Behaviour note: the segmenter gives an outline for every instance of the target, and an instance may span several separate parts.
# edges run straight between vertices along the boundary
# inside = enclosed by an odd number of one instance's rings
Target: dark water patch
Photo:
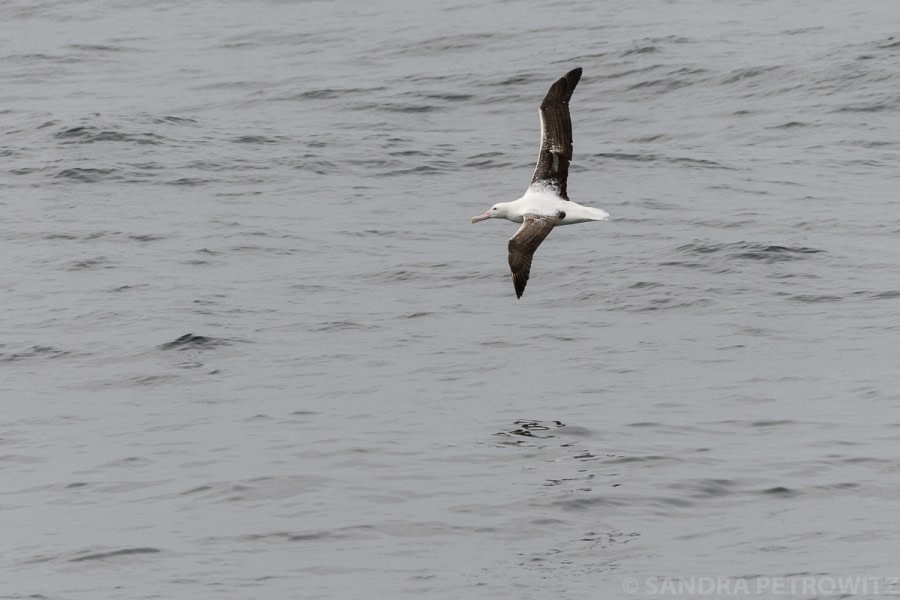
[[[419,97],[431,100],[442,100],[450,102],[466,102],[476,97],[471,94],[450,92],[438,93],[431,92],[433,93],[421,93],[413,94]]]
[[[672,506],[680,508],[685,508],[694,506],[695,502],[682,498],[668,497],[657,497],[652,499],[652,503],[665,506]]]
[[[406,157],[431,157],[435,155],[433,153],[421,150],[404,150],[400,151],[393,151],[387,153],[391,156]],[[348,161],[355,165],[358,161]]]
[[[790,121],[781,124],[769,127],[769,129],[790,129],[806,127],[810,126],[812,124],[798,121]]]
[[[202,362],[196,361],[188,361],[177,364],[176,367],[182,369],[195,369],[200,368],[204,366]]]
[[[776,486],[759,492],[760,494],[782,498],[789,498],[794,497],[800,494],[800,492],[795,490],[790,489],[786,487],[780,486]]]
[[[835,484],[819,485],[815,486],[816,489],[827,490],[842,490],[860,488],[861,486],[860,484],[851,482],[844,482]]]
[[[488,160],[464,162],[462,166],[466,168],[477,169],[492,169],[501,168],[506,169],[515,165],[511,162],[507,161],[496,161],[488,159]]]
[[[670,136],[665,134],[655,134],[651,135],[633,138],[629,140],[632,143],[649,143],[661,141],[668,141],[670,138]]]
[[[299,251],[298,249],[282,248],[246,244],[227,248],[229,252],[238,253],[255,253],[282,256],[289,256],[297,254]]]
[[[536,75],[532,74],[523,74],[509,77],[496,81],[489,82],[489,85],[503,87],[518,86],[522,86],[536,82],[538,79]]]
[[[683,88],[694,84],[698,82],[687,79],[675,77],[662,77],[660,78],[648,79],[631,85],[626,88],[627,91],[641,90],[654,87],[655,91],[663,93]]]
[[[666,43],[677,44],[685,44],[695,42],[692,38],[676,35],[668,35],[664,36],[651,37],[646,39],[647,42],[653,44],[662,44]]]
[[[399,161],[382,158],[368,158],[364,159],[347,159],[346,164],[362,168],[367,171],[373,171],[384,172],[390,169],[396,168],[399,164]]]
[[[819,295],[813,294],[800,294],[787,297],[790,300],[806,303],[818,303],[837,302],[843,300],[843,298],[839,296],[824,294]]]
[[[329,292],[332,291],[332,288],[328,286],[313,284],[298,283],[290,286],[290,289],[298,290],[306,292],[315,293]]]
[[[115,231],[107,231],[101,230],[99,231],[95,231],[88,234],[85,237],[86,240],[93,240],[110,237],[121,235],[121,232]]]
[[[213,490],[213,486],[209,485],[203,485],[196,487],[181,493],[180,495],[184,496]]]
[[[861,294],[868,294],[868,299],[873,300],[883,300],[900,298],[900,290],[889,290],[891,291],[877,292],[879,293],[869,292],[858,292]]]
[[[612,507],[627,506],[630,502],[625,500],[620,500],[602,496],[595,496],[591,497],[582,497],[570,498],[556,501],[552,503],[553,506],[566,511],[584,511],[597,509],[599,507]]]
[[[781,31],[780,34],[785,35],[798,35],[812,33],[817,33],[825,30],[824,28],[819,26],[812,26],[810,27],[805,27],[797,28],[786,30]]]
[[[712,160],[704,159],[697,159],[686,157],[672,157],[665,160],[674,164],[694,168],[702,168],[723,169],[734,170],[734,167],[728,166]]]
[[[370,277],[379,281],[390,282],[398,282],[412,280],[419,278],[420,274],[411,270],[403,269],[396,269],[398,270],[387,271],[379,273],[373,274]]]
[[[485,47],[488,44],[496,44],[502,39],[511,35],[497,30],[488,32],[466,33],[454,34],[428,38],[424,40],[401,45],[395,48],[395,53],[405,55],[416,55],[425,54],[438,55],[442,57],[447,54],[457,53],[457,54]]]
[[[171,168],[158,162],[139,162],[137,163],[124,163],[135,170],[129,173],[133,176],[144,177],[156,176],[155,173],[148,173],[148,171],[161,171]]]
[[[610,70],[609,72],[596,74],[595,77],[601,80],[610,79],[617,79],[634,75],[651,72],[656,70],[665,68],[664,65],[656,64],[637,68],[626,69],[621,71]]]
[[[195,169],[203,171],[210,171],[217,172],[234,170],[238,170],[241,168],[234,164],[229,164],[222,162],[217,162],[206,160],[193,160],[185,164],[185,167],[191,169]]]
[[[308,90],[294,96],[293,99],[326,100],[331,100],[344,97],[363,96],[387,89],[383,87],[374,87],[372,88],[331,88]]]
[[[807,247],[794,247],[762,244],[742,241],[738,242],[716,243],[696,241],[692,243],[679,246],[676,250],[680,252],[704,255],[708,254],[721,253],[728,258],[747,260],[757,260],[768,263],[773,263],[803,259],[810,255],[824,252],[823,250]]]
[[[332,537],[328,532],[315,532],[317,533],[312,533],[294,534],[286,536],[285,540],[291,542],[312,541],[326,539]]]
[[[651,288],[662,287],[663,284],[652,281],[639,281],[628,286],[630,289],[637,290],[641,290]]]
[[[66,143],[80,143],[87,144],[101,142],[128,142],[143,145],[155,145],[163,143],[165,139],[161,136],[150,132],[140,133],[126,133],[119,131],[98,128],[87,126],[79,126],[55,133],[53,137]]]
[[[46,170],[46,167],[22,167],[20,168],[12,169],[6,172],[11,175],[29,175]],[[4,152],[0,152],[0,156],[12,156],[12,154],[5,154]]]
[[[798,425],[800,422],[793,420],[788,419],[784,420],[765,420],[753,421],[748,424],[750,427],[765,428],[788,426]]]
[[[542,485],[546,487],[554,487],[563,485],[567,485],[572,482],[582,483],[589,482],[595,478],[595,474],[588,474],[578,477],[555,479],[548,479]],[[591,491],[591,488],[582,488],[576,491]]]
[[[889,147],[893,148],[898,145],[896,140],[879,140],[857,139],[850,139],[841,141],[844,145],[855,146],[871,149],[877,149]],[[862,161],[853,161],[853,164],[881,165],[882,163],[878,161],[868,160],[864,160]]]
[[[161,550],[149,547],[139,547],[137,548],[128,548],[106,552],[93,553],[71,559],[69,562],[79,562],[93,560],[103,560],[123,556],[160,553]]]
[[[499,340],[488,340],[479,342],[479,345],[488,348],[497,348],[501,349],[510,348],[520,348],[528,345],[524,342],[505,339]]]
[[[197,335],[191,333],[187,333],[172,341],[157,346],[158,349],[165,350],[209,349],[221,346],[227,346],[232,344],[234,340]]]
[[[672,484],[668,486],[672,489],[685,491],[688,496],[695,498],[708,498],[732,495],[736,493],[735,487],[739,484],[736,481],[727,479],[701,479],[691,481]]]
[[[86,62],[87,58],[77,57],[70,54],[66,55],[59,54],[33,53],[20,52],[18,53],[12,53],[5,56],[3,60],[27,63],[38,62],[36,63],[51,62],[61,64],[74,64]]]
[[[155,124],[161,124],[184,125],[197,124],[197,120],[192,118],[171,116],[163,116],[159,117],[152,117],[151,122]]]
[[[453,170],[458,166],[454,163],[446,161],[437,161],[436,164],[428,165],[420,165],[409,168],[387,170],[380,173],[374,174],[374,176],[381,177],[408,176],[409,175],[433,175],[442,173]]]
[[[735,221],[719,219],[704,219],[696,221],[697,226],[707,227],[715,230],[724,229],[734,229],[746,227],[753,225],[756,221],[748,220],[735,220]],[[716,189],[717,186],[711,186],[710,189]]]
[[[642,162],[651,162],[659,160],[659,156],[654,154],[643,154],[621,153],[597,153],[590,156],[594,158]]]
[[[61,179],[69,181],[75,181],[83,183],[94,183],[102,181],[110,181],[123,179],[118,173],[118,169],[76,168],[70,168],[59,172],[53,177],[56,179]]]
[[[509,430],[502,431],[494,434],[504,436],[519,436],[533,438],[551,438],[557,436],[547,432],[564,427],[565,423],[558,421],[518,420],[514,422],[515,427]]]
[[[800,273],[778,272],[774,272],[766,275],[768,278],[781,280],[782,279],[803,279],[812,280],[821,279],[822,276],[811,273]]]
[[[330,321],[321,323],[311,329],[312,331],[319,332],[332,332],[352,330],[367,330],[372,329],[375,327],[351,321]]]
[[[118,46],[99,44],[68,44],[66,47],[70,49],[88,52],[144,52],[144,50],[122,46]]]
[[[494,160],[500,158],[505,157],[505,154],[501,152],[486,152],[467,157],[463,166],[470,168],[497,168],[501,167],[505,168],[514,164],[508,160]]]
[[[633,153],[614,153],[600,153],[589,155],[593,158],[619,160],[637,162],[651,162],[666,163],[678,166],[693,168],[724,169],[733,170],[735,168],[709,159],[700,159],[688,157],[676,157],[650,153],[635,154]]]
[[[680,459],[672,456],[652,455],[648,455],[644,456],[627,456],[617,457],[604,461],[604,464],[625,464],[632,463],[655,462],[665,462],[669,461],[680,462]]]
[[[839,108],[833,111],[835,113],[874,113],[894,111],[900,108],[900,95],[892,95],[877,101],[871,101],[846,105]]]
[[[135,234],[127,236],[129,240],[146,243],[149,242],[154,242],[163,240],[168,237],[163,235],[145,234]]]
[[[846,457],[838,455],[830,455],[829,458],[839,458],[841,463],[854,465],[861,464],[868,464],[868,463],[884,465],[890,464],[894,461],[890,459],[867,456],[862,456]]]
[[[665,261],[658,264],[664,267],[677,267],[693,269],[702,269],[708,266],[704,263],[688,261]],[[732,269],[725,268],[721,268],[714,271],[715,272],[721,274],[727,273],[732,271]]]
[[[35,345],[27,349],[16,352],[0,352],[0,362],[15,362],[33,359],[52,359],[67,356],[70,352],[57,349],[50,346]]]
[[[423,113],[441,110],[438,106],[426,104],[413,104],[391,103],[383,103],[375,106],[376,109],[390,112],[405,113]]]
[[[191,187],[195,187],[204,185],[215,182],[214,180],[208,179],[185,177],[179,178],[180,179],[166,181],[165,184],[169,185]]]
[[[661,297],[656,297],[643,299],[643,304],[627,304],[622,306],[612,307],[608,310],[619,312],[620,311],[639,313],[678,309],[696,308],[710,306],[714,304],[714,300],[707,298],[698,298],[686,300],[675,294],[671,294]]]
[[[115,267],[108,258],[102,257],[96,257],[98,258],[76,260],[66,264],[63,270],[70,271],[96,270],[99,269],[111,269]]]
[[[277,137],[271,137],[259,135],[246,135],[233,138],[230,141],[234,143],[245,144],[276,144],[284,142],[287,138],[279,136]]]
[[[620,56],[628,56],[636,54],[643,54],[656,53],[660,51],[660,47],[653,45],[643,45],[645,46],[640,46],[629,49],[622,52]]]
[[[151,375],[147,376],[135,376],[128,379],[129,385],[144,386],[152,386],[154,385],[172,382],[176,379],[174,375]]]
[[[732,71],[730,75],[723,79],[721,83],[726,85],[736,83],[746,79],[753,79],[782,68],[779,66],[761,66],[759,67],[754,67],[742,68]]]
[[[368,535],[376,528],[370,525],[355,525],[329,530],[295,532],[278,532],[258,534],[246,534],[240,537],[249,541],[258,541],[297,542],[314,541],[328,539],[339,539],[358,538],[361,534]]]
[[[45,234],[41,239],[52,241],[56,240],[73,241],[94,241],[99,239],[108,238],[141,242],[153,242],[165,239],[168,236],[153,234],[133,234],[127,235],[122,232],[116,231],[97,231],[86,234],[77,234],[57,232]],[[86,264],[81,267],[93,266],[97,266]]]
[[[319,157],[314,159],[304,161],[294,167],[296,169],[313,173],[317,175],[327,175],[335,173],[343,173],[343,170],[333,161],[323,160]]]

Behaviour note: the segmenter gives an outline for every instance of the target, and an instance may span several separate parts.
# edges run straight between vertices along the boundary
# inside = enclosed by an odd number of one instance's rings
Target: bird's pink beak
[[[491,210],[489,210],[484,213],[478,216],[472,217],[470,222],[474,223],[491,218]]]

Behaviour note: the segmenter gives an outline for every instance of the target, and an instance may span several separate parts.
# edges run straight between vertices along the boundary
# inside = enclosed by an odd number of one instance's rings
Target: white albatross
[[[541,128],[541,144],[539,156],[531,184],[524,195],[515,201],[496,204],[483,214],[472,218],[472,223],[492,218],[504,218],[522,225],[508,243],[508,258],[517,299],[521,297],[529,277],[534,252],[555,226],[602,220],[606,220],[610,215],[601,209],[583,206],[569,200],[567,193],[567,176],[573,148],[571,120],[568,104],[582,73],[582,68],[575,68],[553,84],[540,106]]]

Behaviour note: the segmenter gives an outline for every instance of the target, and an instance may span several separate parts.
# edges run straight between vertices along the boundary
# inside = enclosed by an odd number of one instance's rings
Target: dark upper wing
[[[533,254],[560,219],[564,217],[564,212],[557,216],[539,216],[531,214],[526,214],[522,225],[517,232],[508,242],[508,258],[517,298],[521,297],[529,277]]]
[[[552,85],[540,107],[542,131],[540,152],[531,185],[541,184],[555,191],[562,199],[567,200],[567,177],[569,164],[572,159],[572,128],[568,103],[581,76],[583,70],[579,67],[572,70]]]

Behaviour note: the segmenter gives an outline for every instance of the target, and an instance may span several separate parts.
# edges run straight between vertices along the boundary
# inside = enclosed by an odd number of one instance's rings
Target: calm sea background
[[[0,4],[0,249],[4,261],[0,282],[0,597],[60,600],[111,598],[408,598],[575,599],[653,596],[659,582],[706,577],[729,583],[855,577],[883,583],[859,598],[899,593],[900,500],[900,3],[893,0],[454,2],[13,0]],[[494,203],[518,198],[530,181],[539,138],[538,104],[553,81],[577,65],[585,71],[571,104],[576,152],[568,186],[571,199],[610,211],[611,221],[557,229],[538,251],[526,295],[517,302],[506,263],[506,243],[516,224],[468,221]],[[836,596],[821,586],[793,597]]]

